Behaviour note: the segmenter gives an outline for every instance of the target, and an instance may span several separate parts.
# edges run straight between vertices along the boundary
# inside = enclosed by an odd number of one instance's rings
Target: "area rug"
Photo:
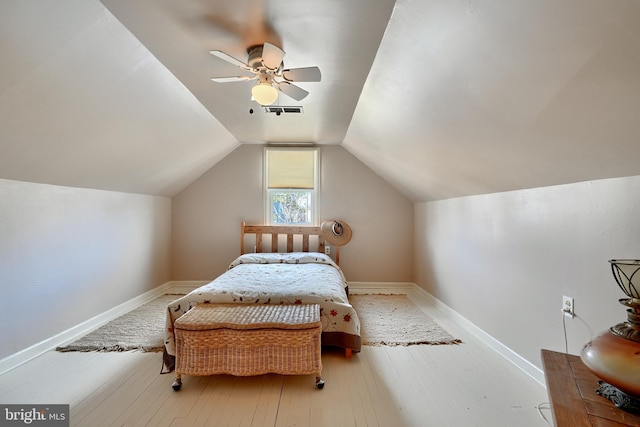
[[[349,296],[349,300],[355,309],[361,322],[361,339],[363,345],[378,346],[387,346],[432,345],[458,344],[462,341],[452,336],[419,308],[405,295],[385,295],[357,294]]]
[[[183,295],[165,294],[115,319],[68,345],[59,347],[55,349],[62,352],[79,351],[85,352],[92,351],[118,351],[139,350],[147,352],[159,352],[163,350],[166,306],[170,303]]]

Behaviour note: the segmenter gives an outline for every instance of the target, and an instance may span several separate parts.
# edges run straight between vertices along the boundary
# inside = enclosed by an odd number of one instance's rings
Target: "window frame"
[[[289,146],[266,146],[263,152],[263,209],[264,223],[268,225],[304,225],[319,226],[319,221],[318,216],[319,212],[320,174],[320,148],[315,146],[311,147]],[[284,188],[270,189],[268,186],[269,151],[312,151],[314,154],[314,171],[313,176],[314,184],[312,189],[290,188]],[[281,192],[279,191],[292,192],[310,191],[311,197],[311,208],[308,210],[311,217],[310,223],[274,223],[273,207],[271,203],[271,199],[273,192]]]

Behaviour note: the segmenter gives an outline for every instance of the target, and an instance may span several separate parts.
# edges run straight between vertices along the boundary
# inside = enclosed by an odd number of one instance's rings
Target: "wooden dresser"
[[[582,362],[578,356],[546,350],[542,350],[541,353],[546,382],[554,421],[556,427],[570,427],[593,426],[603,427],[640,426],[640,417],[618,408],[609,400],[597,394],[598,379]]]

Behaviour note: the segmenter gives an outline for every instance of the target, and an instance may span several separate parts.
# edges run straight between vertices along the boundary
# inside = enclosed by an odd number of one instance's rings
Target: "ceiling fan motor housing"
[[[247,64],[254,70],[258,71],[263,69],[265,70],[267,69],[264,65],[262,61],[263,51],[263,45],[250,46],[247,50],[248,54],[248,59]],[[276,70],[272,70],[276,73],[280,72],[282,68],[283,64],[282,62]]]
[[[247,64],[255,70],[262,66],[262,49],[263,49],[262,45],[255,45],[257,46],[252,46],[247,49],[248,55],[248,59]]]

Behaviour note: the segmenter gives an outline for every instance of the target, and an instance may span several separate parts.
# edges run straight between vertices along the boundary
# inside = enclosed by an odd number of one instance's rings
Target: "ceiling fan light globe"
[[[261,83],[256,85],[252,89],[252,93],[253,99],[257,102],[262,105],[271,105],[277,100],[278,96],[278,90],[271,85],[267,83]]]

